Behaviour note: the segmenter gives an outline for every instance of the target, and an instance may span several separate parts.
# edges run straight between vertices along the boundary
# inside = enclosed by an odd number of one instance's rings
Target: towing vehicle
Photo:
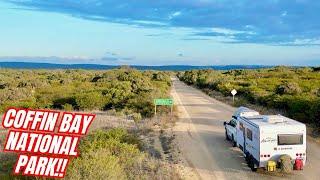
[[[246,107],[239,107],[236,111],[232,116],[232,118],[229,122],[224,124],[225,125],[225,129],[226,139],[232,142],[233,146],[236,147],[237,145],[237,131],[236,129],[238,125],[238,121],[237,118],[240,117],[248,117],[258,115],[260,115],[259,112],[253,110]]]

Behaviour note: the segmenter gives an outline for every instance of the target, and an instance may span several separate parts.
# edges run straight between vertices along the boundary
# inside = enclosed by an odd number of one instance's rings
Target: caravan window
[[[278,145],[299,145],[303,144],[303,135],[301,134],[281,134],[279,135],[278,136]]]
[[[246,133],[247,131],[247,138],[252,141],[252,131],[249,129],[247,129]]]

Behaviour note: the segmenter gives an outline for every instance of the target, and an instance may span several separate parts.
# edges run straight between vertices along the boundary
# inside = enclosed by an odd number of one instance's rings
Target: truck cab
[[[236,142],[236,137],[237,137],[236,135],[237,131],[236,126],[237,128],[237,123],[236,119],[232,118],[229,122],[225,122],[224,124],[225,128],[226,138],[227,140],[232,142],[234,147],[236,147],[237,143]]]
[[[237,143],[237,141],[241,141],[243,138],[242,139],[237,136],[237,128],[239,125],[239,123],[238,118],[244,116],[248,117],[253,116],[259,115],[259,112],[252,110],[246,107],[239,107],[233,115],[231,120],[228,122],[224,122],[225,130],[225,135],[227,140],[232,142],[233,146],[235,147],[240,143]]]

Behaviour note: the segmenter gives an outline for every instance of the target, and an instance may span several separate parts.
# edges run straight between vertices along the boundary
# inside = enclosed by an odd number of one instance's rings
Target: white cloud
[[[183,13],[181,11],[177,11],[169,15],[169,19],[172,19],[176,17],[181,15]]]
[[[139,20],[135,20],[137,21],[134,21],[134,23],[146,25],[157,25],[162,26],[166,26],[169,24],[166,23],[155,21]]]
[[[296,39],[291,43],[294,45],[314,45],[318,44],[319,46],[320,42],[320,38],[314,38],[312,39]]]
[[[171,15],[175,17],[176,16],[182,15],[181,14],[181,12],[179,11],[176,12]]]
[[[211,30],[216,33],[220,33],[222,34],[229,35],[244,34],[256,34],[255,32],[251,31],[243,31],[235,30],[224,28],[220,28],[214,27],[216,28],[212,28]]]
[[[285,12],[282,12],[281,16],[283,17],[287,16],[288,12],[287,14],[287,11],[283,11]]]
[[[3,61],[8,61],[12,62],[12,61],[31,62],[44,62],[53,63],[51,62],[58,63],[64,63],[68,62],[75,63],[87,63],[93,61],[93,59],[88,57],[80,56],[0,56],[0,60]]]

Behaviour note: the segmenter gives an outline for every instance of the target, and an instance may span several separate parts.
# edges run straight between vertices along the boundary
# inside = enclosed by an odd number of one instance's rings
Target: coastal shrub
[[[283,84],[279,85],[276,89],[276,93],[281,95],[286,94],[295,95],[301,93],[302,91],[298,84],[294,82],[284,82]]]
[[[147,176],[148,172],[143,168],[143,161],[147,159],[147,155],[139,149],[140,144],[140,140],[126,131],[126,130],[117,128],[105,131],[101,130],[91,133],[80,142],[79,149],[82,154],[78,158],[73,160],[68,168],[67,179],[135,179],[139,179],[143,176]]]
[[[102,94],[98,92],[89,92],[87,93],[80,93],[75,96],[76,105],[78,106],[80,110],[89,110],[98,109],[102,109],[104,105],[103,98]]]

